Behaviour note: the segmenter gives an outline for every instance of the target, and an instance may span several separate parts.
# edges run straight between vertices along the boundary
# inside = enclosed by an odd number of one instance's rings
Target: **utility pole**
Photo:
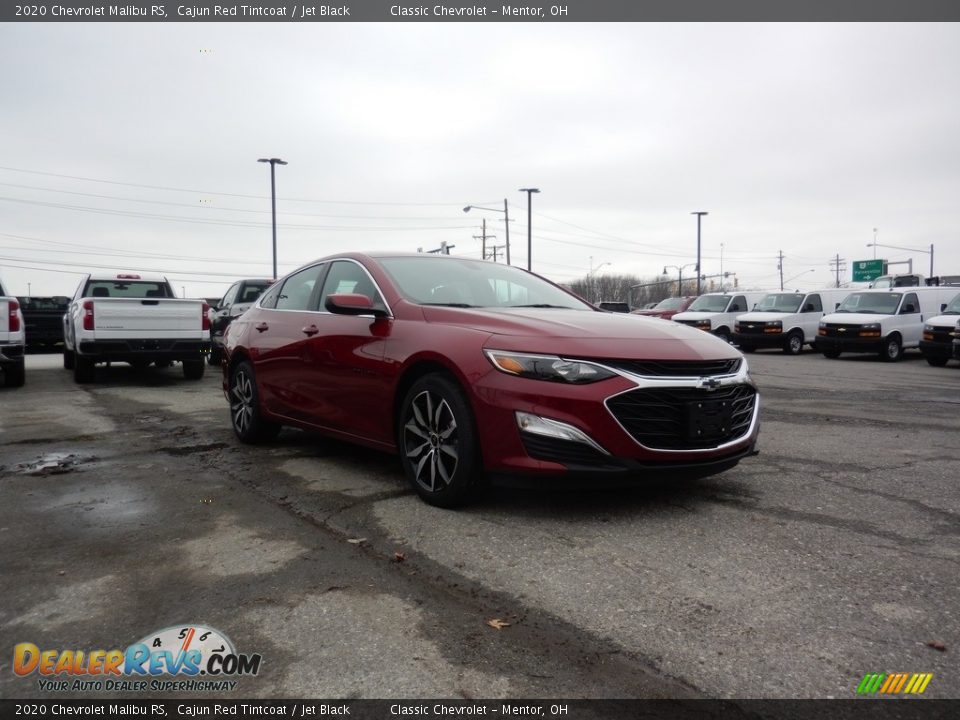
[[[696,293],[698,297],[701,293],[701,222],[702,216],[710,214],[706,211],[697,211],[690,213],[697,216],[697,255],[696,270],[697,276]]]
[[[492,257],[493,262],[497,263],[498,259],[498,251],[507,247],[503,245],[492,245],[490,249]]]
[[[482,223],[482,232],[481,236],[473,236],[474,239],[482,239],[482,259],[485,260],[487,259],[487,254],[486,241],[487,237],[486,228],[486,220],[487,219],[483,218]]]
[[[829,262],[830,265],[835,267],[836,277],[836,287],[839,288],[840,286],[840,272],[845,267],[841,264],[845,263],[845,259],[839,257],[838,253],[833,260],[832,258]]]
[[[508,205],[506,197],[504,200],[504,213],[506,245],[505,249],[506,255],[506,263],[509,267],[511,263],[510,256],[510,247],[509,222]]]
[[[783,271],[783,261],[784,255],[781,249],[779,252],[777,269],[778,268],[780,280],[780,289],[782,292],[784,288]]]

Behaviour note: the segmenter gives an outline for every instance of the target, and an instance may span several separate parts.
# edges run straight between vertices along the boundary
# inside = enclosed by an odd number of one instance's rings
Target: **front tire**
[[[65,347],[63,351],[63,365],[64,369],[70,370],[74,370],[74,358],[75,356],[73,351],[68,349]]]
[[[797,331],[790,333],[785,342],[783,348],[784,353],[795,356],[801,354],[803,347],[803,334]]]
[[[715,333],[716,336],[724,341],[724,342],[729,343],[731,342],[731,334],[727,328],[719,328]]]
[[[266,420],[262,417],[257,386],[252,365],[247,361],[240,361],[231,373],[228,396],[230,405],[231,423],[235,434],[242,443],[255,444],[267,441],[276,437],[282,426]]]
[[[948,361],[948,357],[938,356],[927,356],[926,359],[929,365],[936,367],[942,367],[946,365]]]
[[[896,362],[901,359],[903,352],[901,340],[898,335],[890,335],[885,341],[883,349],[880,352],[880,358],[887,362]]]
[[[825,358],[834,359],[839,358],[841,354],[841,351],[833,349],[828,350],[821,350],[822,353]]]
[[[211,366],[217,366],[221,365],[222,359],[222,351],[217,345],[213,345],[207,358],[207,363]]]
[[[398,425],[398,447],[406,476],[421,499],[432,505],[445,508],[453,508],[467,503],[481,487],[483,479],[483,469],[473,414],[464,392],[451,377],[438,373],[422,377],[408,391],[402,405]]]

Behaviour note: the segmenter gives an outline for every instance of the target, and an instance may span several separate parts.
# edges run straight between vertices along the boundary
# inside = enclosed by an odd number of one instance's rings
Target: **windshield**
[[[726,308],[730,301],[731,296],[725,295],[703,295],[698,298],[688,307],[688,311],[723,312]]]
[[[681,308],[684,300],[682,297],[670,297],[672,298],[667,298],[659,302],[654,309],[659,310],[677,310]]]
[[[492,262],[426,255],[422,257],[397,257],[379,258],[380,263],[406,299],[419,304],[461,307],[495,307],[500,308],[521,307],[562,308],[593,311],[592,307],[571,294],[534,275],[513,267]]]
[[[771,312],[794,313],[798,312],[805,295],[800,293],[772,293],[765,296],[754,309],[755,312]]]
[[[902,293],[876,293],[860,292],[849,295],[840,305],[836,312],[841,313],[895,314],[900,302]]]
[[[960,314],[960,295],[956,295],[945,309],[943,314]]]

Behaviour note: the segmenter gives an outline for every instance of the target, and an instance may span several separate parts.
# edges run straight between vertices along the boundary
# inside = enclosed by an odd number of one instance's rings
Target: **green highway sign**
[[[885,274],[885,269],[886,261],[882,259],[873,259],[875,260],[854,261],[852,264],[852,282],[869,282]]]

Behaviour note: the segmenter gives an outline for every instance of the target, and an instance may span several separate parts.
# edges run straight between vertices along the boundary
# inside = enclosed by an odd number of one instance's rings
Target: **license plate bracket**
[[[687,435],[689,440],[706,440],[724,437],[729,431],[732,423],[733,403],[730,399],[704,399],[687,403]]]

